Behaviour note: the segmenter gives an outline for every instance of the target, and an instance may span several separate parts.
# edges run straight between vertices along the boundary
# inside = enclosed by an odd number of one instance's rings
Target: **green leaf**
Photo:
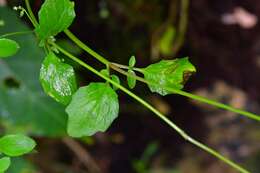
[[[80,88],[75,94],[71,102],[67,108],[65,109],[69,116],[68,125],[68,134],[73,137],[91,136],[92,135],[99,131],[103,132],[106,131],[116,117],[118,116],[119,108],[118,98],[116,93],[108,84],[104,83],[90,83],[88,86]]]
[[[54,36],[68,28],[72,23],[76,15],[75,14],[74,7],[74,3],[69,0],[45,0],[45,1],[40,10],[38,14],[39,16],[39,25],[36,29],[36,31],[40,39],[42,40],[46,39],[51,36]]]
[[[20,47],[16,41],[4,38],[0,39],[0,58],[10,57],[11,56],[15,55],[18,51]]]
[[[99,72],[102,74],[107,77],[109,77],[110,73],[109,75],[109,70],[107,69],[103,69]]]
[[[116,75],[111,75],[111,79],[115,82],[120,85],[120,80],[118,76]],[[113,85],[113,89],[115,90],[119,89]]]
[[[32,151],[36,145],[35,141],[32,139],[26,136],[22,135],[7,135],[1,138],[0,139],[0,152],[4,153],[5,155],[14,157],[15,156],[20,156],[27,153]]]
[[[40,72],[40,80],[43,88],[46,93],[57,101],[65,105],[66,105],[71,101],[72,97],[72,96],[77,89],[76,79],[74,71],[72,66],[69,65],[62,62],[61,61],[54,53],[50,53],[45,59],[43,62]]]
[[[33,135],[55,137],[60,136],[64,136],[66,132],[67,115],[65,112],[65,107],[56,102],[44,93],[39,81],[39,71],[45,53],[38,47],[36,39],[33,35],[20,35],[11,37],[19,43],[22,48],[13,58],[3,59],[0,60],[0,121],[1,125],[7,133],[25,133]],[[6,7],[0,7],[0,15],[3,20],[5,20],[5,26],[0,27],[0,33],[5,33],[23,31],[29,30],[17,15],[16,12]]]
[[[8,157],[4,157],[0,159],[0,172],[3,173],[4,172],[10,167],[11,163],[11,159]]]
[[[131,58],[129,60],[129,67],[132,68],[135,66],[136,62],[135,56],[131,56]]]
[[[173,88],[179,90],[183,88],[190,75],[196,71],[195,67],[189,62],[188,58],[180,58],[182,59],[168,60],[162,60],[158,63],[152,64],[142,70],[143,75],[144,73],[145,80],[154,84],[148,85],[150,89],[152,92],[156,92],[162,95],[166,95],[172,93],[163,88],[166,87]]]
[[[129,88],[132,89],[135,87],[136,83],[136,79],[134,78],[135,77],[127,76],[127,80]],[[132,70],[128,70],[128,73],[132,75],[135,75],[135,72]]]

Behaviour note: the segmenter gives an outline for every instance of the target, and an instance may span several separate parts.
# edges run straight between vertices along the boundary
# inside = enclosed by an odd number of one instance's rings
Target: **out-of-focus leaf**
[[[32,139],[24,135],[7,135],[5,136],[0,138],[0,152],[4,153],[5,155],[13,157],[18,156],[20,156],[27,153],[32,151],[36,145],[35,141]]]
[[[19,43],[22,48],[13,58],[2,60],[0,60],[0,115],[1,125],[4,126],[9,133],[29,133],[33,135],[60,136],[66,134],[66,125],[67,115],[65,114],[64,107],[57,103],[47,96],[44,93],[40,85],[39,78],[39,73],[42,60],[43,62],[44,55],[43,51],[37,47],[37,41],[33,35],[21,35],[16,37],[14,35],[12,38]],[[11,32],[25,31],[29,28],[25,26],[11,9],[0,7],[0,15],[2,19],[6,21],[4,27],[0,27],[0,34]]]
[[[159,43],[160,45],[160,51],[165,55],[170,55],[172,52],[171,51],[174,43],[173,42],[175,37],[176,31],[174,27],[172,26],[168,26],[162,36]]]
[[[12,163],[8,170],[7,169],[7,173],[34,173],[38,172],[36,168],[31,163],[24,159],[20,157],[16,157],[18,158],[12,158]]]
[[[2,157],[4,158],[0,158],[0,172],[2,173],[6,171],[9,167],[11,163],[11,159],[8,157]]]
[[[73,67],[69,65],[62,62],[61,61],[54,53],[50,53],[44,60],[40,71],[40,80],[43,88],[45,92],[46,93],[57,101],[65,105],[67,105],[71,100],[72,96],[77,89],[76,79]]]
[[[99,131],[103,132],[107,130],[116,117],[118,116],[119,108],[118,98],[116,93],[108,84],[104,83],[92,83],[87,86],[80,88],[75,94],[71,102],[67,108],[65,109],[69,116],[68,125],[68,134],[73,137],[91,136],[92,135]]]
[[[39,25],[36,29],[36,31],[38,35],[41,40],[47,39],[48,37],[57,35],[60,31],[61,32],[69,27],[73,21],[76,15],[74,9],[74,3],[69,0],[45,0],[45,1],[41,8],[39,12]]]
[[[4,38],[0,39],[0,58],[4,58],[12,56],[16,54],[20,47],[19,47],[18,43],[13,40],[8,39]]]
[[[162,95],[165,95],[170,94],[172,93],[163,88],[166,87],[172,88],[176,89],[180,89],[179,90],[183,88],[190,75],[196,71],[195,67],[189,62],[188,58],[180,58],[182,59],[166,60],[162,60],[158,63],[152,64],[142,70],[144,76],[147,81],[152,83],[154,84],[148,85],[150,89],[152,92],[156,92]]]

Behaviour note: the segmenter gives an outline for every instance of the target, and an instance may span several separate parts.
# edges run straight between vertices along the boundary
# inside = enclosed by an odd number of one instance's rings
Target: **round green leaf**
[[[4,157],[0,159],[0,172],[2,173],[6,171],[10,166],[11,162],[11,159],[8,157]]]
[[[111,79],[115,82],[120,85],[120,80],[118,76],[116,75],[111,75]],[[113,85],[113,89],[115,90],[119,89]]]
[[[60,61],[60,60],[54,53],[50,53],[45,59],[42,65],[40,72],[40,81],[44,90],[48,95],[52,97],[57,101],[65,105],[67,105],[71,100],[72,96],[77,89],[76,79],[73,67]]]
[[[33,150],[36,145],[35,141],[32,139],[26,136],[22,135],[7,135],[1,138],[0,139],[0,152],[4,153],[5,155],[13,157],[16,156],[20,156],[29,152]]]
[[[17,42],[14,41],[9,39],[3,38],[1,39],[0,40],[0,58],[4,58],[12,56],[16,54],[20,47]]]
[[[69,116],[68,123],[68,134],[73,137],[91,136],[92,135],[99,131],[103,132],[107,130],[117,116],[118,116],[119,108],[118,98],[116,93],[108,84],[104,83],[92,83],[87,86],[81,88],[75,93],[71,102],[66,109]]]
[[[135,87],[136,83],[136,79],[134,77],[128,76],[127,75],[127,80],[129,88],[132,89]],[[132,70],[128,70],[128,73],[134,75],[135,75],[135,72]]]
[[[48,37],[57,35],[58,33],[63,31],[69,27],[73,21],[76,15],[74,9],[74,3],[69,0],[45,0],[38,14],[39,16],[39,25],[36,29],[36,31],[38,35],[41,40],[47,39]]]
[[[135,56],[131,56],[131,58],[129,60],[129,67],[132,68],[135,66],[136,62]]]
[[[183,88],[185,83],[190,75],[196,71],[195,67],[189,62],[188,58],[180,58],[182,59],[168,60],[162,60],[158,63],[152,64],[142,70],[143,75],[144,73],[145,80],[153,84],[148,85],[150,89],[152,92],[156,92],[162,95],[166,95],[171,93],[164,88],[168,87],[180,90],[181,89]]]

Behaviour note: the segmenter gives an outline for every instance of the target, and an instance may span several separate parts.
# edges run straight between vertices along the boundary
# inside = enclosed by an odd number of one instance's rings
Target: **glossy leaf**
[[[63,31],[69,27],[72,23],[76,15],[75,14],[74,7],[74,3],[69,0],[45,0],[38,14],[39,16],[39,25],[36,29],[36,31],[41,41],[42,40],[49,38],[48,37],[57,35],[58,33]]]
[[[27,153],[32,151],[36,145],[36,144],[33,139],[30,138],[26,136],[22,135],[7,135],[1,138],[0,139],[0,152],[4,153],[5,155],[14,157],[15,156],[20,156]]]
[[[68,134],[73,137],[91,136],[92,135],[99,131],[103,132],[107,130],[115,118],[118,116],[119,108],[118,98],[116,93],[108,84],[104,83],[92,83],[87,86],[81,88],[74,94],[72,101],[66,109],[66,113],[67,112],[69,116],[68,125]]]
[[[135,56],[131,56],[131,58],[129,60],[129,67],[132,68],[135,66],[136,62]]]
[[[11,37],[19,43],[22,48],[14,57],[0,60],[0,121],[1,125],[7,133],[28,133],[32,135],[43,136],[49,136],[54,137],[66,135],[66,127],[67,117],[64,106],[56,102],[44,93],[39,81],[39,70],[44,57],[44,51],[38,47],[36,39],[33,35],[20,35]],[[3,20],[5,20],[5,26],[0,27],[0,33],[5,33],[30,30],[28,29],[17,15],[16,12],[6,7],[0,7],[0,15]]]
[[[134,78],[135,77],[127,76],[127,80],[129,88],[132,89],[135,87],[136,83],[136,79]],[[132,75],[135,75],[135,72],[132,70],[128,70],[128,73]]]
[[[57,101],[65,105],[67,105],[71,100],[72,96],[77,89],[76,79],[74,71],[72,66],[69,65],[62,62],[61,61],[54,53],[50,53],[45,59],[43,62],[40,72],[40,80],[43,88],[46,93]]]
[[[18,51],[20,47],[16,41],[4,38],[0,39],[0,58],[4,58],[9,57],[15,55]]]
[[[168,60],[162,60],[158,63],[152,64],[142,70],[146,81],[153,83],[154,84],[149,85],[149,87],[152,92],[156,92],[162,95],[166,95],[172,93],[163,88],[168,87],[176,89],[180,89],[179,90],[183,88],[185,83],[188,79],[190,75],[196,71],[195,67],[189,62],[188,58],[180,58],[182,59]]]
[[[0,158],[0,172],[2,173],[6,171],[10,166],[11,162],[11,159],[8,157],[2,157],[4,158]]]

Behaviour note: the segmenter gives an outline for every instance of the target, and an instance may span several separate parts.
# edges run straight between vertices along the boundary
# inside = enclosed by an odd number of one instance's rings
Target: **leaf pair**
[[[0,139],[0,152],[6,155],[6,156],[1,158],[0,161],[0,172],[2,172],[6,171],[9,167],[11,163],[11,161],[10,157],[14,157],[23,155],[32,151],[36,145],[36,143],[30,138],[26,136],[22,135],[7,135],[1,138]]]

